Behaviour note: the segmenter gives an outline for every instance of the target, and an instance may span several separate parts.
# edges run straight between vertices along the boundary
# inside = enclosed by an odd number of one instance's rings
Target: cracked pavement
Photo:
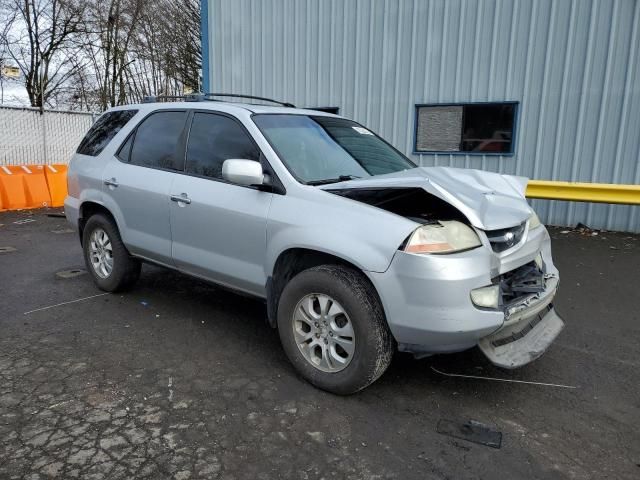
[[[640,236],[603,232],[594,237],[552,230],[555,258],[563,279],[556,305],[568,326],[545,356],[522,370],[506,371],[493,368],[477,350],[419,360],[398,354],[388,372],[367,390],[351,397],[338,397],[315,389],[297,377],[279,346],[277,333],[265,325],[263,303],[161,268],[144,265],[141,281],[130,293],[99,296],[42,310],[36,309],[100,294],[86,274],[63,279],[55,273],[83,267],[80,244],[63,219],[35,212],[0,213],[0,247],[11,246],[17,250],[0,253],[0,479],[134,479],[256,478],[263,479],[377,478],[381,479],[470,478],[637,478],[640,473],[640,346],[640,321],[636,291],[640,281]],[[472,419],[492,426],[503,432],[503,448],[496,449],[435,433],[441,418],[462,422]],[[431,366],[445,372],[573,385],[573,389],[444,377],[432,371]],[[26,218],[34,222],[13,224]]]

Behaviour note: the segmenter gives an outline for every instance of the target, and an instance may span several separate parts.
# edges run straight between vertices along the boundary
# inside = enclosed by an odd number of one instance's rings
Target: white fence
[[[42,164],[67,163],[83,137],[98,115],[89,113],[46,110],[42,113],[37,109],[9,107],[1,106],[0,111],[0,165],[27,164]]]

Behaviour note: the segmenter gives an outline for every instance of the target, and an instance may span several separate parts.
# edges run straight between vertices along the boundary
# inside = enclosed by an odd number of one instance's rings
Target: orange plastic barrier
[[[26,200],[25,208],[35,208],[46,207],[51,204],[51,198],[45,176],[44,167],[41,165],[25,165],[21,166],[11,166],[7,167],[15,174],[22,173],[22,177]]]
[[[9,210],[25,208],[26,204],[26,194],[21,173],[15,174],[13,171],[12,167],[4,166],[0,166],[0,207],[4,210]]]
[[[67,194],[67,184],[66,180],[67,172],[67,165],[58,164],[54,165],[46,165],[44,169],[49,192],[51,199],[51,207],[60,207],[64,205],[64,201]]]
[[[56,198],[53,206],[62,206],[66,195],[66,173],[67,169],[65,165],[46,166],[40,165],[29,165],[15,166],[0,166],[0,210],[12,210],[52,206],[52,198]]]

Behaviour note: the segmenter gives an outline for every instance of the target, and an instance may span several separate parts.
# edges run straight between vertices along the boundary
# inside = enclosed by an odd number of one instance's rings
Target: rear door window
[[[183,169],[183,160],[179,154],[180,146],[180,138],[184,128],[186,112],[182,111],[161,111],[149,115],[138,127],[135,133],[129,159],[130,163],[146,167],[167,169],[179,171]]]
[[[111,140],[128,122],[139,110],[120,110],[105,113],[95,122],[83,139],[77,150],[78,154],[93,156],[98,156]]]
[[[245,159],[259,161],[260,153],[250,136],[238,122],[224,115],[213,114],[196,112],[194,115],[187,145],[186,164],[186,172],[211,178],[222,179],[222,165],[226,159]]]

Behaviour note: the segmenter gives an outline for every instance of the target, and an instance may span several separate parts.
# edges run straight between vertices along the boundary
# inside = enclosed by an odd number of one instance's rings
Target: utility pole
[[[0,57],[0,105],[3,105],[4,101],[4,59]]]

